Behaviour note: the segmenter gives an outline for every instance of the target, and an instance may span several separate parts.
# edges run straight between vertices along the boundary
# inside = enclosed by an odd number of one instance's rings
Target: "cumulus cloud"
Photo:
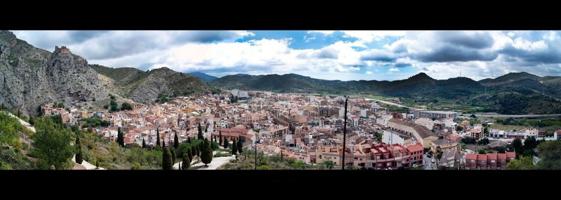
[[[387,51],[376,49],[375,49],[365,53],[361,58],[363,60],[368,60],[386,62],[392,62],[396,61],[397,58],[395,54]]]
[[[201,43],[224,41],[230,41],[254,34],[246,31],[36,31],[32,32],[24,31],[15,31],[17,36],[34,44],[45,49],[53,49],[56,45],[60,46],[64,45],[69,47],[75,53],[91,59],[105,59],[114,58],[136,54],[156,49],[168,48],[190,42]]]
[[[66,45],[75,53],[82,56],[90,62],[115,67],[137,67],[143,69],[149,69],[165,66],[181,72],[200,71],[221,75],[238,73],[261,74],[275,73],[279,74],[296,73],[317,78],[346,80],[355,79],[379,79],[407,77],[415,73],[424,72],[435,78],[442,79],[460,76],[465,76],[476,79],[498,76],[513,71],[525,71],[540,75],[559,75],[561,71],[561,38],[559,32],[550,31],[332,31],[305,31],[301,40],[293,40],[294,35],[289,35],[283,39],[272,39],[265,36],[258,39],[250,39],[253,33],[246,31],[14,31],[18,37],[36,46],[52,51],[55,45]],[[296,42],[309,41],[323,36],[330,36],[329,40],[314,40],[313,42],[326,42],[321,47],[311,48],[292,48],[291,43]]]

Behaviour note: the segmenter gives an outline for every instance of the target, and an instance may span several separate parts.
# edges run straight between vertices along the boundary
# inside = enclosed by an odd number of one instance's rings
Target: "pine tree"
[[[186,154],[183,156],[182,167],[181,169],[183,170],[186,170],[190,167],[191,159],[190,160],[189,155]]]
[[[162,165],[162,169],[165,170],[171,170],[173,167],[171,156],[171,154],[169,148],[166,148],[164,144],[163,148]]]
[[[76,143],[75,141],[76,149],[76,155],[75,159],[76,163],[81,164],[82,164],[83,160],[83,158],[82,154],[80,138],[77,135],[76,137]]]
[[[123,133],[120,127],[118,129],[117,143],[121,146],[124,147],[124,138]]]
[[[175,133],[174,140],[174,147],[176,150],[179,146],[179,140],[177,134],[178,133]]]
[[[156,135],[157,139],[156,144],[159,148],[161,146],[160,141],[159,126],[157,129],[157,137]]]
[[[212,160],[212,155],[213,157],[211,146],[209,141],[205,139],[202,143],[203,144],[202,149],[201,156],[201,160],[205,165],[205,167],[208,167],[208,165]]]
[[[201,125],[199,122],[198,127],[198,139],[202,139],[201,140],[203,139],[203,134]]]
[[[144,137],[142,140],[142,148],[146,148],[146,145]]]

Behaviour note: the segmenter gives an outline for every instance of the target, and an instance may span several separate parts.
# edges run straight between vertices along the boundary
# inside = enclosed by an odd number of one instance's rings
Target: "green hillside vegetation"
[[[158,97],[168,97],[185,96],[199,94],[209,92],[209,91],[216,92],[216,89],[208,86],[205,82],[198,78],[184,73],[176,72],[168,68],[160,68],[147,71],[142,71],[135,68],[112,68],[99,65],[89,65],[99,73],[113,80],[114,84],[114,91],[124,97],[128,97],[141,102],[162,100]]]
[[[436,80],[424,73],[420,73],[407,79],[394,81],[336,81],[315,79],[294,74],[276,75],[261,75],[255,76],[242,74],[225,76],[210,82],[210,84],[224,89],[260,90],[278,92],[315,93],[324,94],[377,96],[398,97],[407,105],[415,107],[424,107],[428,109],[443,110],[455,110],[468,113],[475,112],[495,112],[505,114],[544,114],[561,113],[561,86],[561,77],[541,77],[527,73],[512,73],[493,79],[486,79],[478,81],[463,77],[452,78],[444,80]]]
[[[108,169],[161,169],[162,155],[161,150],[157,149],[142,148],[138,145],[134,145],[129,147],[121,147],[115,142],[111,142],[92,132],[81,131],[80,138],[84,160],[85,160],[93,164],[96,163],[101,167]]]
[[[18,120],[14,118],[9,116],[5,111],[0,111],[0,169],[34,169],[34,163],[31,158],[30,158],[25,154],[29,148],[28,144],[23,143],[21,138],[25,135],[29,137],[33,135],[31,131],[28,130],[20,124]]]
[[[296,170],[319,169],[327,169],[329,166],[319,165],[311,165],[307,164],[302,161],[290,158],[282,157],[279,155],[270,156],[264,155],[261,151],[258,154],[257,166],[257,170]],[[237,160],[234,160],[222,166],[220,169],[229,170],[251,170],[255,169],[255,151],[248,149],[246,149],[239,155]]]

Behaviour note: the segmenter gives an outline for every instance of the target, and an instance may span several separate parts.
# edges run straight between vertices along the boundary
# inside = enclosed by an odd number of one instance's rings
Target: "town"
[[[125,145],[142,145],[155,146],[158,139],[167,144],[173,143],[175,134],[181,142],[197,136],[199,126],[203,127],[205,138],[218,138],[222,141],[244,140],[243,145],[268,155],[280,155],[302,161],[311,165],[329,162],[336,167],[341,167],[343,152],[345,156],[345,166],[356,169],[372,169],[383,170],[408,168],[431,169],[451,168],[456,169],[505,169],[508,162],[516,158],[516,153],[511,149],[503,148],[517,138],[524,140],[530,137],[541,140],[557,140],[557,131],[552,135],[545,135],[536,129],[530,128],[524,130],[508,131],[489,128],[487,123],[471,119],[456,112],[421,110],[413,109],[406,112],[393,112],[375,100],[359,97],[348,98],[346,137],[346,149],[343,150],[343,135],[345,111],[345,97],[341,96],[317,95],[231,90],[220,93],[189,97],[177,97],[167,102],[149,105],[133,103],[129,110],[110,112],[106,110],[88,110],[75,107],[65,109],[54,104],[46,104],[41,108],[44,115],[60,115],[64,123],[88,128],[106,139],[113,141],[117,139],[118,129],[123,129]],[[97,118],[107,124],[95,126],[80,124],[87,118]],[[468,139],[477,141],[470,145],[463,144]],[[496,151],[488,150],[497,146]]]

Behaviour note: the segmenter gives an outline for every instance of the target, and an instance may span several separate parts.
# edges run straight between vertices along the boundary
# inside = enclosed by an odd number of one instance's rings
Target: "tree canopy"
[[[69,167],[69,162],[74,152],[74,150],[70,144],[72,140],[71,131],[60,124],[53,122],[53,120],[49,118],[40,118],[35,122],[36,133],[33,138],[34,140],[34,147],[33,153],[39,160],[39,168],[48,169],[52,166],[56,169],[64,169]]]

